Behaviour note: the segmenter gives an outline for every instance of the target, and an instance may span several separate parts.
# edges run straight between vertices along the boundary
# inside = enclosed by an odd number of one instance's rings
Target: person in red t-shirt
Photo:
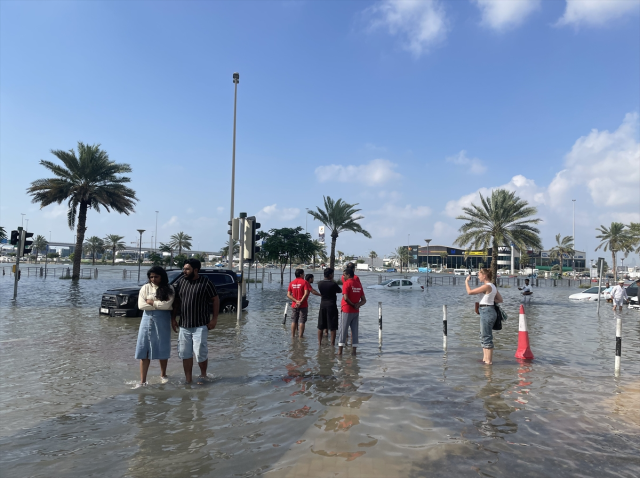
[[[343,296],[341,304],[342,313],[339,321],[338,334],[338,355],[341,355],[345,345],[349,328],[351,329],[352,341],[352,355],[356,355],[356,349],[359,342],[358,337],[359,310],[366,302],[366,298],[361,284],[359,280],[355,278],[355,274],[353,268],[348,268],[344,271],[343,276],[346,280],[343,285],[342,290]]]
[[[302,339],[308,314],[308,304],[307,299],[312,288],[308,282],[304,279],[304,269],[297,269],[295,272],[296,279],[289,284],[287,296],[292,301],[292,324],[291,328],[292,338],[295,337],[295,333],[299,323],[300,323],[299,332],[299,337]]]

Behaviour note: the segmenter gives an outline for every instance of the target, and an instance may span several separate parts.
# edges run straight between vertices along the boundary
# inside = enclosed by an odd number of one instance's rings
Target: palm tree
[[[617,281],[617,266],[616,257],[618,252],[623,252],[626,258],[629,253],[633,251],[633,239],[626,228],[624,224],[617,222],[612,222],[609,228],[603,225],[595,229],[602,234],[596,236],[596,238],[602,241],[595,250],[598,251],[601,247],[606,253],[607,249],[611,252],[612,258],[614,278],[614,282]]]
[[[532,225],[540,223],[541,219],[531,217],[537,214],[537,209],[518,197],[512,192],[502,189],[497,189],[491,192],[491,197],[484,197],[480,194],[480,206],[473,204],[469,207],[462,208],[465,214],[456,218],[467,222],[459,230],[460,234],[454,243],[463,247],[470,246],[474,249],[485,249],[492,248],[492,256],[491,269],[493,273],[493,282],[496,283],[498,264],[498,247],[512,243],[520,250],[531,248],[542,249],[539,230]]]
[[[631,222],[628,227],[628,233],[631,237],[631,243],[633,247],[636,247],[635,252],[640,254],[640,223]]]
[[[335,248],[337,239],[340,233],[344,231],[350,231],[361,234],[368,238],[371,238],[370,233],[363,229],[357,222],[365,217],[356,214],[361,210],[354,207],[359,204],[349,204],[340,199],[335,201],[328,196],[324,197],[324,210],[317,206],[317,211],[308,210],[308,213],[314,218],[331,230],[331,234],[330,267],[333,268],[335,264]]]
[[[228,243],[221,249],[220,254],[222,258],[228,258],[228,253],[229,247]],[[239,241],[235,240],[233,242],[233,254],[235,255],[239,253]]]
[[[166,265],[168,266],[172,266],[173,264],[173,251],[174,253],[173,247],[169,244],[160,243],[160,247],[157,249],[161,252],[165,253],[169,253],[169,257],[165,260]]]
[[[98,253],[103,253],[105,250],[104,241],[96,236],[91,236],[93,237],[88,238],[83,247],[84,254],[90,253],[92,258],[92,265],[95,265],[95,255]]]
[[[373,271],[373,260],[378,257],[378,254],[374,251],[373,250],[369,252],[369,256],[371,259],[371,265]]]
[[[7,237],[5,228],[0,226],[0,240],[8,238]]]
[[[400,263],[400,271],[402,274],[403,270],[403,264],[405,261],[408,263],[409,256],[409,252],[407,248],[407,246],[401,246],[397,248],[396,248],[394,252],[391,256],[391,258],[399,261]]]
[[[113,234],[108,234],[104,239],[104,246],[106,250],[111,250],[112,254],[112,267],[115,263],[116,250],[123,250],[126,248],[126,244],[122,240],[124,236]]]
[[[445,251],[439,254],[441,258],[441,268],[442,270],[445,269],[447,264],[446,264],[448,256],[448,253]]]
[[[74,228],[77,219],[76,249],[78,253],[74,254],[72,280],[80,279],[81,252],[86,230],[87,209],[94,209],[99,212],[103,206],[108,212],[112,209],[119,213],[129,214],[134,211],[134,206],[137,199],[134,191],[124,184],[130,182],[130,178],[121,174],[133,171],[128,164],[116,163],[110,160],[106,151],[100,150],[100,144],[90,145],[78,142],[78,157],[73,149],[69,151],[55,150],[50,151],[63,163],[63,167],[53,162],[41,160],[40,164],[52,172],[55,177],[33,181],[27,191],[33,197],[32,202],[39,203],[42,208],[54,203],[60,204],[66,200],[68,207],[67,219],[70,229]]]
[[[339,261],[342,261],[344,256],[344,252],[342,251],[337,251],[337,257]]]
[[[36,258],[36,262],[37,264],[38,257],[40,252],[46,251],[47,245],[48,247],[48,242],[44,236],[40,235],[39,235],[34,238],[34,239],[32,243],[32,248],[35,252]]]
[[[191,250],[192,244],[191,245],[192,237],[184,232],[180,232],[175,234],[170,237],[170,246],[174,249],[178,249],[178,255],[182,255],[182,249]]]
[[[561,234],[557,234],[555,237],[556,241],[556,245],[549,251],[551,260],[558,260],[561,268],[563,264],[563,260],[565,256],[573,256],[575,253],[573,241],[573,236],[566,236],[561,239]]]

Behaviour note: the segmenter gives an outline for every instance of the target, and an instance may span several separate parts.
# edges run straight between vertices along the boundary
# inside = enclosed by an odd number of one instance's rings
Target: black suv
[[[108,290],[103,294],[99,311],[101,314],[118,317],[129,317],[142,316],[142,312],[138,307],[138,297],[141,285],[136,286],[113,289]],[[220,299],[220,312],[232,312],[236,311],[238,295],[238,280],[236,272],[231,270],[217,269],[200,269],[200,275],[208,278],[215,286]],[[178,269],[174,270],[167,270],[168,279],[170,284],[175,283],[182,275],[182,271]],[[242,309],[246,308],[249,304],[245,292],[242,299]]]

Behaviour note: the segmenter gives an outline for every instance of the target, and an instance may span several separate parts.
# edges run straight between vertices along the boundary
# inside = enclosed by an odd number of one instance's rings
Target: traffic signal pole
[[[240,213],[239,224],[239,263],[240,279],[238,283],[237,315],[237,322],[239,323],[241,318],[242,310],[242,295],[244,278],[244,274],[243,270],[244,262],[245,224],[247,213]]]
[[[20,226],[18,229],[20,235],[19,236],[18,248],[17,248],[15,268],[14,275],[14,289],[13,298],[14,302],[17,298],[18,283],[20,276],[19,263],[20,265],[20,257],[24,247],[25,235],[25,231]]]

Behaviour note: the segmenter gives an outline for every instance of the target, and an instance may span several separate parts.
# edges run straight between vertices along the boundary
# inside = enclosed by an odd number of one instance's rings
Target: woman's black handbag
[[[491,330],[502,330],[502,323],[503,321],[507,321],[507,317],[506,313],[502,310],[498,304],[494,304],[494,307],[496,311],[497,316],[493,326]]]

